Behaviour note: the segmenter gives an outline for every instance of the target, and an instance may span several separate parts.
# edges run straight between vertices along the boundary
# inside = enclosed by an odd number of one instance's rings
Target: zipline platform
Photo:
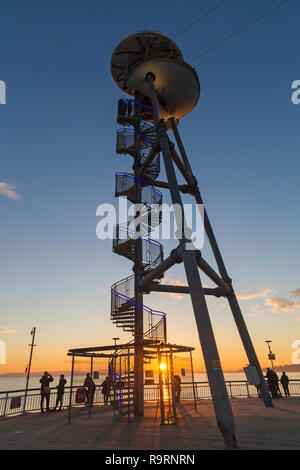
[[[63,449],[148,450],[176,450],[203,449],[224,450],[224,443],[222,437],[217,428],[211,400],[203,400],[198,403],[198,412],[194,411],[193,403],[184,400],[178,407],[178,424],[160,426],[160,412],[157,404],[146,404],[145,409],[145,418],[137,418],[128,425],[126,418],[114,414],[111,407],[93,406],[91,420],[88,415],[86,408],[74,408],[72,414],[72,423],[68,425],[66,418],[67,411],[12,417],[2,421],[0,425],[0,449]],[[275,408],[266,408],[260,400],[255,398],[245,399],[232,399],[231,403],[236,423],[236,433],[240,449],[260,450],[265,449],[299,449],[300,435],[300,398],[274,399]]]

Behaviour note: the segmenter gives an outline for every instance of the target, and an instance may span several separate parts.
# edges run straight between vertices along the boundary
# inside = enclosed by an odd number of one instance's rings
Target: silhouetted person
[[[96,387],[94,382],[92,378],[88,372],[86,375],[86,378],[83,386],[87,388],[87,397],[89,406],[91,406],[92,408],[93,404],[94,396]]]
[[[64,389],[65,385],[67,382],[63,375],[64,374],[60,375],[59,385],[58,383],[57,387],[57,396],[56,403],[54,408],[54,412],[58,406],[58,404],[60,404],[59,411],[61,411],[63,404],[63,396],[65,391]]]
[[[281,397],[282,399],[282,395],[279,387],[279,379],[277,374],[273,369],[274,378],[274,382],[276,389],[277,392],[280,398]]]
[[[277,398],[277,394],[278,382],[276,385],[276,378],[277,374],[273,373],[275,372],[269,368],[267,368],[266,376],[269,389],[273,398]],[[278,377],[277,378],[278,380]]]
[[[104,404],[107,405],[109,400],[111,384],[109,380],[109,377],[105,377],[107,378],[102,382],[101,387],[102,385],[102,393],[104,397]]]
[[[43,407],[44,400],[46,397],[46,409],[48,413],[50,410],[49,406],[50,398],[50,389],[49,384],[54,380],[52,376],[46,371],[45,371],[43,376],[42,376],[40,380],[41,386],[41,412],[44,412]]]
[[[179,376],[178,375],[174,375],[173,378],[173,384],[175,396],[175,402],[180,402],[181,386],[181,380]]]
[[[282,385],[285,395],[286,396],[290,396],[289,387],[289,378],[284,371],[283,373],[282,371],[282,377],[281,375],[280,381]]]

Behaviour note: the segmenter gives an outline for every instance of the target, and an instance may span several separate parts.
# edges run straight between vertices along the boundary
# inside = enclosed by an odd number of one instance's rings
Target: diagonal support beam
[[[183,260],[196,322],[209,382],[218,426],[226,444],[231,447],[236,447],[235,428],[233,416],[222,369],[221,369],[219,356],[207,307],[194,251],[183,250]],[[153,110],[166,171],[173,205],[178,204],[183,207],[173,164],[166,127],[161,118],[159,105],[154,84],[155,76],[149,72],[145,78],[148,83],[150,96],[152,103]],[[178,220],[177,225],[178,229],[185,227],[184,220]],[[183,239],[184,244],[189,240]]]
[[[217,284],[224,293],[227,294],[231,293],[232,289],[230,285],[227,284],[205,260],[201,255],[200,251],[196,251],[196,258],[198,267],[213,281]]]
[[[249,361],[249,365],[254,365],[258,373],[260,379],[260,383],[258,386],[262,399],[267,407],[272,407],[273,405],[271,397],[252,342],[236,296],[231,286],[231,280],[228,274],[220,251],[206,210],[204,205],[204,227],[214,254],[223,282],[227,285],[231,287],[230,292],[226,295],[230,307],[246,353]],[[171,120],[172,129],[183,161],[188,172],[193,178],[195,181],[195,190],[194,194],[197,204],[203,204],[203,202],[196,179],[193,175],[191,167],[178,130],[174,120]],[[197,261],[200,268],[212,279],[211,274],[215,277],[214,281],[220,286],[220,278],[218,279],[210,266],[202,258],[198,256]]]

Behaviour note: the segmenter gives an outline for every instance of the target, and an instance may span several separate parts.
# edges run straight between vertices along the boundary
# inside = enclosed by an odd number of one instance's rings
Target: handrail
[[[10,390],[0,391],[0,395],[4,395],[8,393],[10,394],[13,393],[20,393],[24,392],[24,395],[26,390],[24,387],[24,389]],[[246,379],[242,380],[237,380],[233,379],[235,380],[226,380],[225,383],[227,384],[231,383],[232,384],[244,384],[248,383],[248,385],[250,385],[248,381]],[[194,383],[195,384],[200,385],[209,385],[209,381],[195,381]],[[41,392],[41,388],[39,387],[37,388],[28,388],[27,390],[28,392],[32,392],[36,391]],[[191,381],[181,382],[181,386],[193,384],[193,382]],[[292,382],[295,383],[299,382],[299,387],[300,385],[300,379],[289,379],[290,383]],[[57,391],[57,387],[49,387],[51,392]],[[76,388],[83,387],[83,385],[73,385],[72,389]],[[68,386],[64,386],[65,390],[68,390],[72,387]],[[96,384],[97,389],[101,388],[101,384]],[[126,349],[125,346],[123,348],[117,349],[120,351],[124,349]],[[134,342],[134,340],[129,343],[128,342],[126,346]],[[159,383],[154,383],[154,385],[159,385]],[[299,390],[299,397],[300,395],[300,388]]]

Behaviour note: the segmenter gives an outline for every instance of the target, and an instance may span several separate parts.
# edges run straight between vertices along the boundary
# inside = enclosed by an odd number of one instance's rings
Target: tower
[[[144,292],[183,292],[190,295],[213,401],[217,424],[226,444],[233,447],[236,443],[234,422],[205,296],[210,295],[227,299],[248,358],[249,364],[256,369],[259,380],[259,392],[266,406],[273,405],[249,334],[206,211],[204,209],[204,227],[220,272],[215,271],[203,257],[200,251],[190,248],[190,233],[186,223],[181,193],[190,194],[197,204],[203,204],[197,181],[184,148],[177,126],[179,121],[196,106],[200,95],[200,84],[195,70],[186,63],[180,50],[174,42],[162,34],[151,31],[141,31],[129,36],[118,45],[112,55],[111,64],[112,76],[121,90],[131,96],[131,100],[119,100],[118,121],[121,125],[130,125],[132,129],[122,130],[117,134],[117,152],[130,154],[134,157],[133,175],[123,175],[127,182],[121,193],[117,188],[116,195],[127,195],[131,202],[146,205],[150,202],[144,200],[142,194],[147,186],[153,194],[158,188],[169,189],[173,205],[180,207],[181,211],[175,212],[177,228],[180,235],[178,245],[164,260],[162,246],[156,242],[159,256],[150,255],[144,263],[143,256],[145,247],[151,244],[142,234],[140,225],[145,225],[149,234],[154,225],[161,222],[160,212],[153,214],[150,207],[146,210],[149,223],[134,225],[136,238],[128,236],[131,232],[129,225],[116,227],[114,251],[134,261],[134,273],[130,280],[132,292],[129,296],[117,290],[115,284],[112,289],[112,312],[112,319],[120,326],[133,332],[135,355],[134,386],[134,406],[136,415],[143,415],[143,352],[145,348],[145,328],[143,324],[143,313],[145,309],[143,298]],[[177,263],[183,263],[188,286],[184,287],[161,285],[159,281],[166,271]],[[199,268],[217,285],[214,289],[203,288]],[[168,182],[157,180],[159,172],[159,155],[161,151]],[[183,176],[187,184],[179,186],[174,164]],[[180,155],[168,136],[168,130],[172,130]],[[152,326],[150,336],[157,334],[156,328]],[[121,242],[120,232],[126,233]],[[129,186],[129,177],[134,183]]]

